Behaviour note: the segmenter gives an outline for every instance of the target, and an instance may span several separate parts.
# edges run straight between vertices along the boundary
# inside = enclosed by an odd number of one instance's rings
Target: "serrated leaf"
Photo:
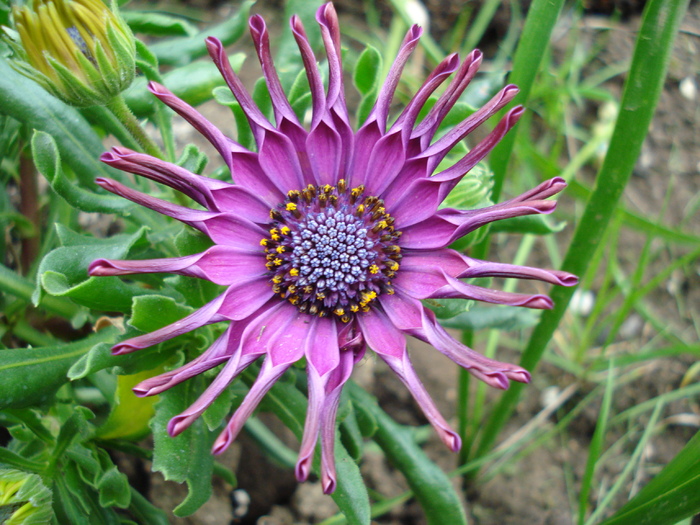
[[[133,313],[129,323],[133,327],[143,332],[151,332],[175,322],[181,319],[192,312],[192,308],[178,303],[170,297],[155,294],[144,296],[136,297],[133,302]]]
[[[120,472],[106,451],[102,449],[97,449],[96,453],[99,459],[101,470],[100,475],[96,481],[96,488],[99,494],[99,503],[104,508],[114,507],[125,508],[129,506],[131,498],[130,486],[126,475]]]
[[[214,462],[211,447],[216,435],[208,431],[204,422],[199,418],[187,429],[176,437],[170,437],[167,432],[167,424],[170,419],[183,411],[191,405],[202,391],[200,379],[194,379],[178,385],[159,395],[161,399],[156,406],[156,414],[151,423],[154,440],[154,449],[153,470],[161,472],[166,479],[181,483],[186,482],[188,486],[188,496],[174,511],[175,515],[180,517],[190,515],[202,506],[211,497],[211,480]]]

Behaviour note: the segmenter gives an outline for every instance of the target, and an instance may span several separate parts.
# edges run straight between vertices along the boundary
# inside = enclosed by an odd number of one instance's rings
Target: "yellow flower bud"
[[[129,27],[120,17],[113,1],[111,10],[100,0],[35,0],[32,7],[13,7],[13,14],[17,35],[8,41],[16,54],[11,63],[17,70],[37,82],[54,95],[70,105],[78,106],[105,105],[130,85],[134,77],[135,67],[135,42]]]

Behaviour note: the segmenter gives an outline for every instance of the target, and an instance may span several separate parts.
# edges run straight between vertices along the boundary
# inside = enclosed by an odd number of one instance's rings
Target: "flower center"
[[[355,313],[369,311],[370,305],[381,293],[394,294],[390,281],[396,275],[401,257],[397,241],[402,234],[393,227],[394,219],[386,211],[382,200],[374,196],[363,197],[364,185],[348,190],[345,181],[341,179],[336,186],[327,185],[320,187],[310,185],[302,191],[290,191],[285,201],[269,212],[272,220],[268,236],[259,242],[264,248],[273,291],[293,304],[301,311],[321,317],[333,314],[344,322],[349,322]]]

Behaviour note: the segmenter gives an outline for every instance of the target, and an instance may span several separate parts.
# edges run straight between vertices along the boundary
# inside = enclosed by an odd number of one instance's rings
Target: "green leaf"
[[[8,115],[25,124],[28,128],[43,131],[52,136],[56,142],[62,161],[69,165],[80,181],[81,185],[89,189],[97,189],[94,179],[99,176],[110,177],[119,180],[125,179],[120,173],[98,161],[99,156],[104,150],[101,140],[95,132],[77,110],[66,105],[48,93],[34,82],[13,70],[4,59],[0,59],[0,114]]]
[[[170,297],[159,295],[147,295],[134,298],[133,307],[133,313],[129,323],[133,327],[143,332],[151,332],[175,322],[181,319],[192,312],[192,308],[178,303]]]
[[[368,45],[361,54],[357,61],[353,75],[354,82],[357,89],[364,97],[376,91],[381,82],[380,77],[382,73],[382,59],[381,55],[377,49]]]
[[[36,166],[40,173],[46,178],[53,189],[73,207],[86,212],[113,213],[123,213],[134,205],[125,199],[109,195],[101,195],[84,189],[68,179],[63,172],[61,165],[61,159],[56,142],[51,135],[42,131],[35,130],[31,140],[32,155]]]
[[[536,324],[539,318],[538,312],[522,308],[505,306],[496,306],[492,307],[478,306],[474,306],[467,312],[462,313],[452,318],[440,322],[445,328],[452,328],[464,330],[481,330],[490,328],[511,331],[527,328]]]
[[[156,406],[156,414],[151,423],[154,439],[154,449],[153,470],[161,472],[165,479],[187,484],[189,492],[185,500],[174,510],[174,514],[179,517],[190,515],[200,508],[211,496],[211,480],[214,462],[211,447],[217,434],[209,432],[201,418],[197,419],[191,426],[176,437],[170,437],[167,432],[167,423],[173,417],[181,413],[193,403],[201,392],[201,380],[193,380],[180,384],[159,395],[160,400]]]
[[[0,351],[0,410],[7,407],[14,408],[21,408],[44,403],[65,383],[69,380],[67,373],[70,368],[78,359],[89,351],[94,345],[113,338],[116,333],[116,329],[106,329],[77,342],[49,347],[22,349],[12,349]]]
[[[96,435],[99,439],[106,440],[116,439],[137,440],[145,436],[149,431],[148,425],[154,414],[154,404],[158,400],[157,396],[139,398],[133,393],[132,388],[141,382],[162,372],[162,367],[154,370],[149,370],[130,375],[121,375],[117,377],[117,386],[111,411],[105,423],[97,429]]]
[[[125,474],[121,473],[111,459],[106,451],[102,449],[97,449],[97,453],[100,461],[101,471],[100,475],[96,481],[96,488],[99,494],[99,502],[101,506],[105,508],[114,507],[124,508],[128,507],[130,503],[131,495],[128,479]]]
[[[697,432],[674,459],[632,499],[610,518],[604,521],[601,525],[672,525],[684,519],[700,512],[700,432]]]
[[[165,40],[149,46],[151,50],[157,57],[160,65],[184,66],[207,53],[205,39],[210,36],[218,38],[226,47],[239,39],[247,28],[248,14],[253,1],[248,0],[242,3],[236,15],[227,19],[220,24],[210,27],[194,36]]]
[[[87,277],[87,269],[90,263],[99,258],[124,259],[133,247],[146,244],[146,228],[142,227],[132,235],[121,234],[105,239],[100,239],[76,234],[61,225],[56,225],[57,230],[62,246],[53,250],[41,261],[37,274],[38,280],[45,291],[55,296],[68,297],[81,304],[97,310],[129,312],[132,300],[136,296],[152,292],[138,285],[125,283],[117,277]],[[36,303],[40,296],[35,292],[33,299]]]
[[[183,18],[163,13],[143,11],[123,11],[120,14],[134,32],[155,36],[195,36],[198,32],[198,28]]]
[[[512,218],[494,222],[490,226],[491,233],[506,233],[523,234],[545,235],[560,232],[567,226],[565,221],[555,222],[549,217],[545,215],[531,215]]]
[[[467,524],[466,514],[459,497],[456,493],[448,476],[434,463],[428,458],[414,440],[412,430],[397,424],[378,406],[375,399],[358,385],[351,382],[346,386],[356,406],[362,406],[363,411],[371,412],[378,425],[373,439],[382,449],[391,463],[402,472],[424,511],[429,525],[441,525],[449,523],[450,525]]]

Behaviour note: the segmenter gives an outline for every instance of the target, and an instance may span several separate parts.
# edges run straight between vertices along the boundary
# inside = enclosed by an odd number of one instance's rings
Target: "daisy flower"
[[[475,50],[462,62],[452,54],[437,66],[396,119],[388,125],[390,106],[403,68],[419,40],[421,29],[415,25],[408,32],[368,117],[356,132],[351,125],[344,97],[339,26],[333,6],[327,3],[317,11],[329,68],[326,90],[302,23],[294,16],[290,23],[304,63],[312,98],[312,113],[308,130],[298,118],[284,94],[271,57],[268,31],[261,16],[251,17],[250,29],[274,108],[274,123],[264,116],[231,68],[220,40],[207,38],[208,51],[246,115],[258,148],[251,152],[221,132],[194,109],[157,83],[150,83],[151,92],[191,124],[214,145],[230,170],[233,184],[197,175],[174,164],[119,147],[101,156],[108,165],[172,187],[199,203],[203,210],[181,206],[141,193],[108,178],[96,179],[107,190],[199,230],[209,236],[215,245],[201,253],[183,257],[149,260],[96,260],[89,267],[90,276],[106,276],[167,272],[209,280],[227,288],[220,296],[175,324],[116,344],[113,354],[123,354],[146,348],[212,323],[228,321],[228,327],[209,349],[184,366],[144,381],[133,390],[140,396],[152,396],[207,370],[223,364],[216,378],[194,404],[170,421],[167,431],[175,437],[200,416],[246,367],[263,357],[259,376],[213,446],[214,454],[228,448],[270,387],[295,363],[305,358],[308,378],[308,409],[295,476],[301,481],[308,478],[316,442],[321,439],[321,481],[325,493],[335,490],[334,442],[336,414],[342,387],[369,346],[405,384],[444,443],[454,452],[461,447],[460,437],[442,417],[418,377],[407,352],[406,335],[425,341],[487,384],[505,390],[511,381],[528,382],[531,375],[523,368],[489,359],[453,339],[421,301],[459,298],[539,309],[553,307],[548,296],[502,292],[467,283],[464,279],[479,277],[512,277],[570,286],[578,281],[572,274],[473,259],[447,246],[490,221],[553,212],[556,203],[546,199],[566,187],[562,178],[554,178],[511,200],[482,209],[462,210],[439,207],[444,199],[470,169],[480,162],[522,115],[523,107],[511,108],[488,136],[450,167],[438,172],[437,167],[455,145],[513,98],[518,88],[509,84],[480,109],[436,140],[436,130],[476,73],[483,55]],[[433,106],[419,122],[418,115],[434,90],[449,78],[453,77]]]

